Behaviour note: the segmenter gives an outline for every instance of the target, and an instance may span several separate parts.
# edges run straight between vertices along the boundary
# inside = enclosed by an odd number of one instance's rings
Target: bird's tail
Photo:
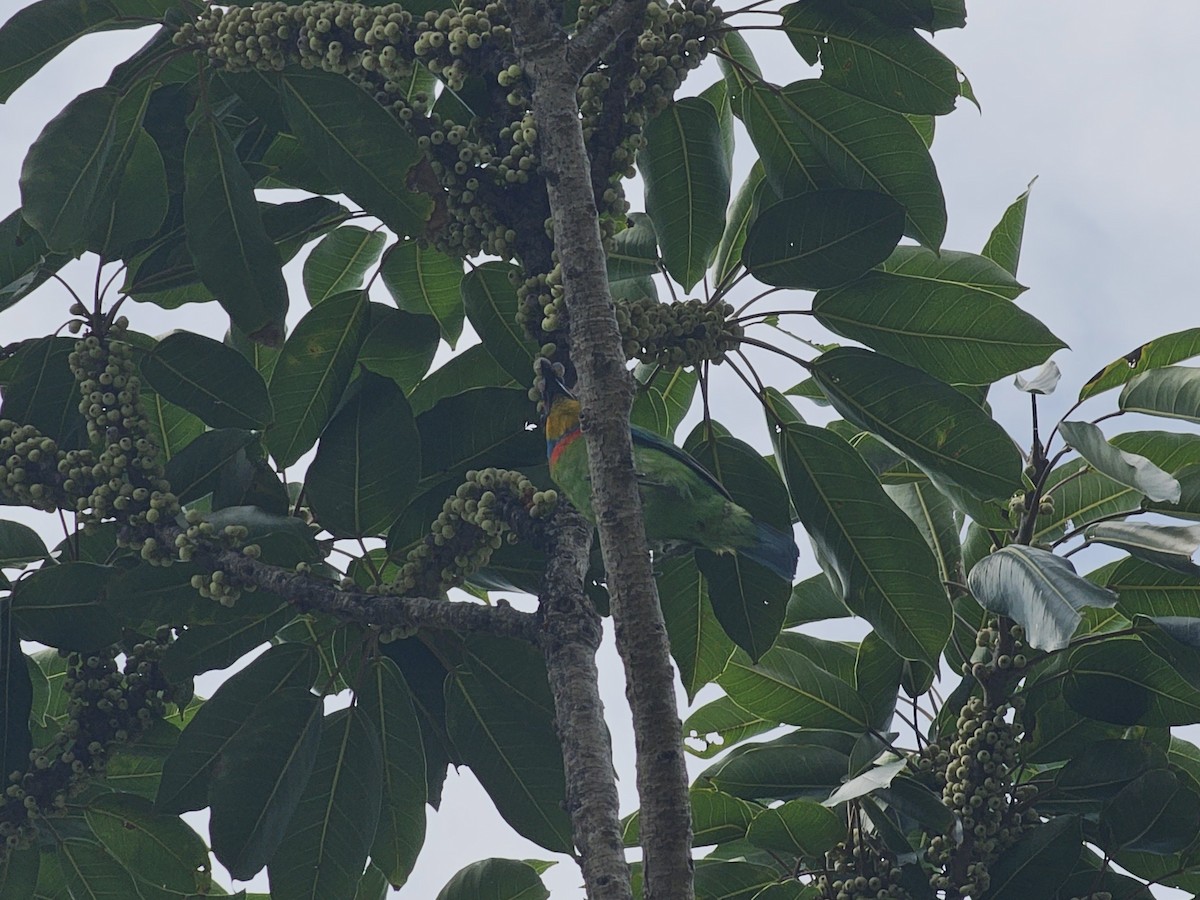
[[[798,562],[799,550],[792,536],[760,521],[754,520],[755,533],[753,542],[739,550],[747,558],[765,567],[780,577],[790,582],[794,576]]]

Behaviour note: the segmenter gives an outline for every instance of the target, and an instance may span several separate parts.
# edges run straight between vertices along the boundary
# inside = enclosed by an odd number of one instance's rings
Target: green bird
[[[790,582],[795,574],[799,552],[792,536],[754,518],[748,511],[736,503],[720,482],[690,455],[657,435],[636,426],[631,426],[635,466],[649,544],[668,550],[681,547],[702,548],[718,553],[737,552]],[[566,496],[588,519],[594,521],[587,450],[580,423],[580,403],[547,366],[545,397],[547,408],[545,427],[550,475]]]

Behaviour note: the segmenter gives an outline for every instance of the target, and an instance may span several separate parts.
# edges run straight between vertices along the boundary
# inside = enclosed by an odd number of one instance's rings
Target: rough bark
[[[629,418],[633,391],[608,288],[605,259],[575,91],[582,66],[546,0],[509,0],[516,50],[533,87],[533,111],[538,124],[541,164],[546,177],[570,323],[571,358],[578,374],[576,389],[582,404],[596,518],[604,557],[618,650],[624,663],[627,693],[634,718],[641,833],[645,870],[645,895],[648,900],[689,900],[693,897],[688,783],[668,642],[650,563],[633,463]],[[620,0],[587,51],[594,55],[611,43],[614,22],[633,24],[646,5]]]
[[[604,718],[604,708],[599,695],[595,655],[602,636],[602,620],[583,591],[593,528],[577,513],[557,514],[540,608],[544,624],[541,641],[556,711],[556,724],[562,748],[567,787],[567,803],[588,900],[631,900],[630,870],[624,852],[610,736]]]

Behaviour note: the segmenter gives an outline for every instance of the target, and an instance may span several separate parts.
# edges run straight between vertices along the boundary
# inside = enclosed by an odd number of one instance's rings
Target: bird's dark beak
[[[539,373],[544,384],[542,391],[545,408],[548,412],[553,406],[555,401],[560,398],[575,399],[575,395],[567,388],[559,374],[555,371],[555,367],[547,361],[543,361]]]

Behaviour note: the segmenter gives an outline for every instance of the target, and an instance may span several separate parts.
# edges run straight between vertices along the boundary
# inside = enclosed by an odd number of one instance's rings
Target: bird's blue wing
[[[633,443],[637,446],[647,447],[661,452],[682,463],[713,487],[725,498],[732,501],[732,497],[723,485],[706,469],[695,459],[683,450],[655,433],[634,425],[631,428]]]

